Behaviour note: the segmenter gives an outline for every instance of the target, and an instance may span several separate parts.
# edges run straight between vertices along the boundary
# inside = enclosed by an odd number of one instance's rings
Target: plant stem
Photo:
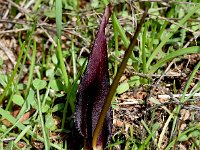
[[[39,90],[37,90],[37,100],[38,104],[39,116],[41,123],[43,136],[44,138],[45,150],[49,150],[50,149],[49,144],[47,140],[47,137],[44,124],[42,113],[41,102],[40,97]]]
[[[112,21],[114,34],[115,48],[115,57],[118,58],[119,57],[118,42],[118,31],[116,26],[117,26],[115,21],[114,20],[114,16],[112,13]],[[118,62],[116,58],[115,62],[114,71],[114,77],[116,75],[118,67]]]
[[[26,93],[25,91],[26,98],[28,94],[32,83],[33,76],[35,64],[36,56],[36,42],[34,39],[34,43],[32,56],[30,70],[27,84]]]
[[[61,37],[62,23],[62,1],[61,0],[57,0],[55,1],[56,5],[56,13],[55,11],[56,15],[56,24],[57,38],[60,39]]]
[[[72,55],[72,59],[73,71],[73,77],[75,81],[76,78],[77,71],[76,64],[76,57],[75,53],[74,40],[72,39],[71,51]]]
[[[146,37],[147,29],[148,27],[146,22],[144,29],[142,37],[142,59],[143,67],[142,65],[143,73],[146,74],[147,73],[146,62],[146,53],[145,49]]]

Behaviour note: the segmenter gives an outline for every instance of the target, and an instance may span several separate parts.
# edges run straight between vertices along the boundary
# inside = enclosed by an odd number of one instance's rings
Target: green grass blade
[[[156,140],[154,136],[154,135],[158,129],[159,127],[159,125],[157,124],[153,124],[156,125],[154,129],[151,131],[148,126],[144,121],[145,120],[141,120],[141,123],[144,127],[148,133],[152,138],[154,142],[154,145],[157,145]],[[146,143],[145,145],[146,145],[150,143]],[[143,144],[144,146],[144,143]]]
[[[56,13],[55,11],[56,15],[56,24],[57,36],[59,40],[61,38],[62,24],[62,0],[56,0]]]
[[[42,1],[43,0],[36,0],[36,2],[33,9],[34,9],[34,11],[38,10],[39,7]]]
[[[24,54],[22,62],[20,65],[20,70],[18,74],[18,78],[15,83],[14,81],[13,83],[15,86],[15,91],[18,92],[19,92],[17,86],[17,85],[19,82],[19,81],[21,78],[22,73],[24,69],[25,64],[29,49],[30,49],[30,46],[32,39],[33,34],[35,30],[36,24],[36,23],[35,21],[32,29],[28,34],[26,39],[29,39],[27,43],[26,50],[25,47],[26,42],[22,43],[20,36],[19,38],[19,42],[21,50],[22,52],[23,50]],[[6,109],[7,111],[10,107],[12,103],[11,98],[7,101],[9,102],[8,103],[6,107]],[[22,110],[21,108],[19,115],[20,113],[21,115]],[[11,97],[12,97],[12,96],[14,93],[10,96]],[[26,98],[26,95],[25,96]]]
[[[142,124],[149,134],[151,134],[151,132],[149,128],[148,129],[148,125],[143,121],[145,120],[141,120],[141,124]]]
[[[186,83],[183,93],[180,99],[180,102],[183,103],[185,102],[185,95],[187,92],[190,86],[195,75],[198,71],[200,67],[200,61],[195,67],[190,76],[187,82]],[[200,51],[200,46],[199,49]]]
[[[63,60],[64,58],[62,54],[61,41],[60,42],[62,27],[62,1],[60,0],[56,0],[56,21],[57,37],[58,37],[57,44],[58,44],[57,47],[57,58],[59,61],[59,66],[62,72],[63,76],[63,78],[65,85],[66,89],[65,87],[67,93],[70,93],[69,87],[70,89],[69,82],[69,78],[67,74],[65,65]],[[68,99],[67,98],[66,103],[64,108],[64,112],[62,113],[66,113],[68,105],[69,102],[72,112],[76,111],[75,110],[75,107],[73,102]],[[62,128],[63,130],[66,118],[64,116],[66,115],[64,115],[62,121]]]
[[[1,108],[0,109],[0,115],[4,118],[5,118],[10,122],[13,124],[16,124],[16,127],[23,131],[24,129],[25,131],[26,126],[20,122],[15,118],[8,112]],[[44,142],[44,139],[40,136],[38,135],[34,132],[30,130],[28,130],[27,133],[28,134],[34,138],[38,139],[39,141]],[[51,146],[55,148],[61,150],[65,150],[63,149],[57,145],[52,143],[50,143]]]
[[[42,107],[44,107],[46,103],[46,101],[50,92],[50,81],[47,86],[46,91],[42,100]]]
[[[24,51],[22,50],[21,50],[18,57],[17,62],[13,71],[10,77],[9,78],[7,85],[0,97],[0,104],[1,104],[5,96],[10,88],[11,84],[14,82],[14,78],[18,70],[18,68],[20,64]]]
[[[74,80],[75,80],[77,72],[76,62],[76,58],[74,45],[74,41],[72,39],[72,44],[71,48],[72,58],[73,70],[73,74]]]
[[[158,144],[158,149],[161,149],[161,144],[162,144],[165,133],[166,132],[168,127],[169,127],[169,124],[171,120],[173,117],[173,113],[171,113],[166,122],[167,123],[165,123],[159,138],[158,142],[157,146]]]
[[[37,88],[37,101],[38,105],[39,117],[41,122],[40,122],[42,127],[42,131],[44,139],[45,150],[49,150],[50,148],[50,147],[46,133],[45,126],[44,127],[44,122],[42,114],[41,102],[40,97],[39,91]]]
[[[18,144],[16,143],[19,142],[21,140],[31,127],[31,125],[27,125],[29,126],[26,126],[24,130],[18,135],[14,142],[14,143]]]
[[[157,37],[159,40],[161,36],[165,30],[165,29],[167,26],[169,22],[167,21],[165,21],[160,30],[157,36]],[[167,18],[171,18],[174,13],[174,7],[172,7],[167,15]]]
[[[69,85],[69,81],[68,76],[66,70],[66,69],[64,62],[63,58],[64,60],[64,58],[62,54],[61,44],[59,38],[57,44],[58,44],[57,47],[57,58],[59,61],[59,66],[62,72],[63,76],[63,80],[64,80],[67,91],[68,91]]]
[[[67,113],[68,102],[69,101],[72,103],[74,104],[74,102],[76,98],[76,92],[78,88],[78,81],[83,73],[86,67],[86,62],[88,61],[85,61],[81,67],[80,71],[79,72],[76,77],[76,79],[75,79],[73,84],[72,85],[71,89],[67,96],[67,99],[68,101],[66,101],[65,106],[63,110],[63,115],[61,129],[64,129],[65,122]],[[76,112],[75,111],[75,106],[76,105],[71,105],[73,111],[72,113]]]
[[[32,30],[31,30],[29,34],[28,32],[28,36],[27,39],[29,39],[28,42],[25,42],[23,43],[20,36],[19,39],[20,48],[23,49],[25,54],[24,54],[22,62],[20,67],[19,76],[16,83],[16,85],[19,81],[24,69],[26,60],[27,60],[28,53],[30,48],[30,46],[32,42],[34,32],[37,24],[37,23],[35,19]],[[25,100],[26,98],[28,93],[30,88],[30,87],[29,85],[29,89],[27,85],[27,88],[25,92]],[[32,66],[33,68],[31,69],[34,69],[34,66]],[[26,45],[27,43],[27,47]],[[33,61],[32,59],[31,61]]]
[[[130,43],[129,39],[127,38],[123,28],[122,27],[119,22],[115,14],[115,12],[113,12],[111,18],[112,16],[112,20],[113,24],[115,24],[116,27],[118,32],[119,32],[120,35],[125,46],[125,48],[129,48],[128,47]],[[108,0],[102,0],[102,2],[103,2],[105,6],[107,6],[109,2]]]
[[[12,126],[5,132],[4,133],[4,134],[0,136],[0,140],[1,139],[11,132],[19,122],[19,120],[18,120],[14,123],[16,124],[12,124],[14,125]],[[9,111],[4,111],[7,113]],[[2,116],[3,116],[3,115],[2,114]],[[7,119],[7,118],[6,117],[6,119]]]
[[[59,66],[63,74],[63,77],[65,84],[67,90],[69,87],[69,82],[68,75],[67,74],[65,65],[63,60],[64,58],[62,54],[61,44],[59,38],[57,44],[58,44],[57,49],[57,58],[59,61]]]
[[[195,67],[190,76],[187,82],[186,83],[183,93],[180,99],[180,102],[183,103],[185,102],[185,95],[187,92],[190,86],[195,75],[199,69],[200,67],[200,61]],[[179,104],[174,110],[174,114],[177,114],[174,118],[172,126],[172,130],[171,133],[170,138],[171,140],[176,127],[176,124],[178,117],[177,115],[179,114],[181,107]]]
[[[146,23],[144,27],[144,29],[142,37],[142,65],[143,73],[146,74],[147,73],[146,62],[146,52],[145,47],[147,32],[148,24]]]
[[[195,6],[190,10],[189,9],[189,13],[178,23],[180,26],[177,26],[173,28],[171,28],[172,31],[166,35],[166,36],[161,42],[158,46],[153,52],[149,58],[147,62],[147,69],[149,69],[151,63],[158,53],[158,52],[162,50],[162,48],[166,43],[174,34],[179,28],[179,27],[185,23],[194,13],[198,11],[199,8],[200,10],[200,4],[199,4]]]
[[[152,133],[146,138],[144,142],[139,148],[139,150],[145,150],[147,148],[145,148],[147,144],[148,146],[148,144],[152,138],[155,133],[154,132]]]
[[[151,52],[154,48],[154,40],[157,39],[157,24],[152,23],[153,21],[149,23],[151,27],[152,32],[151,33],[151,37],[148,43],[148,47],[147,51]]]
[[[191,47],[180,49],[171,53],[159,61],[154,65],[152,67],[149,72],[151,74],[152,74],[160,67],[164,64],[172,59],[185,54],[200,53],[200,47],[198,46],[194,46],[192,47]]]
[[[182,136],[187,134],[188,133],[197,129],[200,130],[200,125],[196,125],[196,126],[190,128],[183,132],[179,134],[177,139],[172,140],[165,149],[166,150],[170,150],[172,146],[173,146],[176,141],[180,139],[181,136],[182,138]]]
[[[27,96],[30,89],[30,87],[32,83],[33,76],[35,64],[36,56],[36,41],[34,40],[33,50],[31,62],[30,70],[28,79],[27,86],[25,94],[25,96]]]
[[[112,16],[112,20],[114,24],[115,24],[120,36],[121,36],[122,40],[124,44],[125,48],[129,48],[128,47],[130,43],[129,39],[127,38],[123,28],[122,27],[119,23],[119,22],[114,12],[113,12]]]
[[[117,25],[115,21],[114,23],[114,15],[112,15],[112,21],[114,34],[115,48],[115,57],[118,58],[119,56],[118,41],[118,34]],[[118,60],[115,60],[114,71],[114,75],[112,76],[115,76],[117,72],[119,62],[118,64]]]

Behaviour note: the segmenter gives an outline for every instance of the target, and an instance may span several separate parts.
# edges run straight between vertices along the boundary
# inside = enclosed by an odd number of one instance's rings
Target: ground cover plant
[[[0,2],[0,98],[0,149],[83,149],[83,144],[74,129],[74,114],[77,104],[76,97],[81,78],[85,71],[88,63],[88,58],[92,49],[105,7],[110,3],[113,8],[112,13],[105,30],[107,45],[109,78],[111,87],[115,84],[116,91],[112,91],[106,107],[113,107],[112,136],[105,149],[200,149],[200,102],[200,81],[200,54],[199,39],[200,5],[197,0],[185,1],[112,1],[102,0],[62,1],[58,0],[52,1],[45,1],[41,0],[35,1],[8,0]],[[146,9],[147,16],[142,24],[138,24]],[[133,43],[137,28],[141,28]],[[130,57],[125,57],[131,46]],[[98,131],[94,131],[93,136],[98,135]],[[123,66],[124,57],[128,58]],[[120,65],[125,67],[120,71]],[[118,75],[119,82],[115,82]]]

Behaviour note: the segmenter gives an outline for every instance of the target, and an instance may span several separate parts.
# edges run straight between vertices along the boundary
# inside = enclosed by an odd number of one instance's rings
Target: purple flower
[[[88,64],[85,72],[82,78],[78,89],[77,98],[77,102],[75,116],[75,126],[80,134],[84,139],[84,149],[92,149],[92,136],[95,129],[106,97],[110,86],[109,81],[108,64],[107,47],[105,33],[105,29],[109,19],[111,12],[111,7],[112,6],[108,5],[105,10],[102,19],[95,41],[93,48],[90,55]],[[105,148],[111,134],[112,124],[112,113],[111,109],[107,112],[107,116],[105,120],[102,128],[99,134],[97,143],[97,147]]]

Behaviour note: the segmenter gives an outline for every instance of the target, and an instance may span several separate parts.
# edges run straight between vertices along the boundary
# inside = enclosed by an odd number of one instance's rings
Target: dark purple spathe
[[[78,89],[77,97],[77,101],[75,117],[75,125],[80,134],[82,135],[86,142],[84,147],[91,150],[92,136],[95,128],[106,97],[110,86],[109,83],[108,64],[107,47],[105,33],[105,29],[109,19],[111,13],[111,9],[110,5],[106,7],[96,38],[89,60],[87,67]],[[97,145],[105,147],[110,135],[111,135],[112,119],[111,108],[108,113],[101,131],[98,138]]]

